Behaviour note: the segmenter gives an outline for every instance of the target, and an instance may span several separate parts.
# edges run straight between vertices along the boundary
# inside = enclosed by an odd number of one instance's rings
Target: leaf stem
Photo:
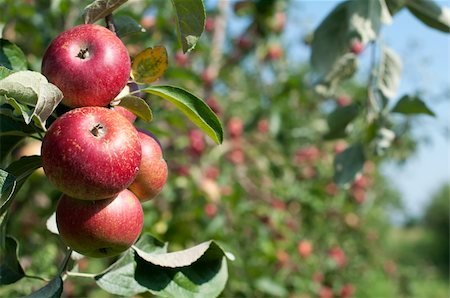
[[[62,275],[63,273],[63,272],[67,271],[67,266],[70,260],[71,255],[73,251],[71,248],[68,248],[64,259],[59,270],[59,275]]]
[[[23,277],[34,279],[40,280],[45,282],[49,282],[51,280],[49,279],[38,276],[31,275],[25,274],[25,276]]]
[[[113,16],[112,14],[108,14],[105,18],[105,20],[107,28],[115,34],[117,35],[116,28],[113,18]]]
[[[84,273],[78,272],[68,271],[66,272],[67,276],[77,277],[88,278],[96,278],[94,277],[98,274],[88,273]]]

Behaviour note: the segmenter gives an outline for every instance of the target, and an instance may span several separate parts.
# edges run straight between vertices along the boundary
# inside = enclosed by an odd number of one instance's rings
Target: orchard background
[[[380,169],[387,163],[408,161],[422,143],[413,132],[422,118],[436,116],[428,104],[432,100],[420,93],[398,94],[398,85],[403,78],[401,58],[383,38],[382,29],[395,21],[396,13],[407,11],[430,30],[448,34],[450,27],[448,4],[422,0],[336,1],[336,6],[312,32],[303,28],[294,12],[301,12],[302,1],[205,1],[206,15],[203,31],[194,48],[185,55],[177,33],[176,1],[128,1],[112,12],[120,35],[132,58],[148,47],[164,46],[168,55],[168,68],[155,84],[180,86],[204,100],[222,121],[224,132],[223,142],[218,146],[172,104],[149,94],[141,94],[151,108],[154,120],[148,122],[138,119],[136,126],[148,129],[159,138],[169,167],[169,181],[158,197],[144,204],[145,220],[144,231],[169,245],[169,251],[179,251],[211,239],[228,257],[228,277],[215,278],[209,287],[227,297],[448,297],[449,251],[449,185],[429,196],[429,205],[420,217],[411,217],[400,225],[392,223],[390,214],[405,212],[400,195]],[[47,221],[54,211],[60,194],[48,181],[41,170],[37,170],[24,183],[8,210],[8,222],[0,215],[2,232],[18,241],[17,258],[25,274],[13,283],[1,282],[0,297],[14,297],[28,295],[42,287],[56,276],[66,248],[58,237],[47,229]],[[0,1],[2,38],[1,65],[13,70],[27,69],[39,72],[42,56],[50,41],[61,32],[83,22],[83,8],[93,1],[4,1]],[[63,297],[112,297],[110,289],[92,279],[116,260],[83,258],[72,262],[80,276],[64,276]],[[40,144],[36,139],[12,132],[2,112],[1,143],[2,170],[22,156],[40,154]],[[3,249],[0,273],[4,274],[11,259]],[[298,30],[302,38],[295,41],[287,37],[288,28]],[[134,295],[141,297],[152,296],[141,287]],[[304,51],[309,60],[295,59],[297,51]],[[2,187],[2,209],[8,192]],[[162,291],[150,293],[173,296],[173,292]],[[210,272],[211,267],[205,266],[198,272]],[[203,1],[185,0],[196,5]],[[442,91],[448,101],[448,89]]]

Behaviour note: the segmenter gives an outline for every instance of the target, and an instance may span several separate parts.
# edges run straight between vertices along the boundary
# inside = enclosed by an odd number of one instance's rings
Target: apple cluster
[[[144,214],[141,203],[151,199],[160,193],[166,182],[168,171],[160,143],[150,132],[135,128],[133,123],[136,117],[129,111],[117,105],[114,109],[108,105],[127,86],[131,69],[131,61],[126,47],[114,33],[106,28],[95,24],[86,24],[77,26],[62,33],[53,40],[45,52],[42,63],[42,73],[64,93],[62,103],[71,109],[56,119],[50,126],[42,142],[41,153],[44,172],[48,178],[62,193],[56,208],[56,218],[58,230],[64,243],[75,251],[84,255],[94,257],[114,256],[128,249],[137,239],[142,231]]]

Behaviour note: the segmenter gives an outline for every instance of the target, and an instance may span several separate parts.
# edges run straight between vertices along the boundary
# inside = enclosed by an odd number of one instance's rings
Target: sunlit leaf
[[[450,33],[450,7],[442,7],[438,5],[435,1],[429,0],[407,0],[406,5],[410,12],[414,15],[426,25],[432,28],[445,32]]]
[[[402,63],[400,57],[391,49],[383,46],[382,50],[382,54],[379,69],[377,74],[378,78],[377,86],[384,96],[389,99],[395,96],[397,92],[398,87],[400,83],[401,74],[402,70]]]
[[[9,104],[10,104],[17,110],[21,112],[26,123],[29,124],[31,120],[35,120],[35,124],[39,127],[45,130],[45,124],[47,119],[61,101],[63,97],[62,92],[54,85],[48,82],[45,76],[37,72],[31,71],[20,71],[9,75],[0,81],[0,95],[4,96]],[[27,106],[34,107],[30,110]]]
[[[151,83],[155,81],[163,75],[166,70],[168,66],[168,58],[166,49],[162,46],[157,46],[153,48],[148,48],[136,55],[133,60],[131,74],[133,79],[138,83]]]
[[[383,23],[388,24],[392,22],[392,19],[390,13],[384,0],[373,0],[369,1],[351,1],[351,5],[349,5],[349,32],[357,33],[363,44],[366,44],[371,41],[376,39]]]
[[[223,128],[217,116],[205,102],[187,91],[178,87],[168,86],[153,86],[142,89],[140,91],[156,95],[169,101],[175,105],[179,109],[195,124],[201,129],[214,141],[218,144],[222,143],[223,139]]]

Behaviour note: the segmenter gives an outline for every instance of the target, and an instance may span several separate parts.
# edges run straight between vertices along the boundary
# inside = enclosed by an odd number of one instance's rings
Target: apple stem
[[[91,129],[90,133],[91,132],[93,136],[94,134],[94,137],[100,137],[102,134],[102,132],[104,128],[101,124],[97,124]]]
[[[71,255],[73,251],[72,249],[68,248],[68,249],[65,256],[63,263],[62,263],[59,271],[59,275],[63,275],[61,274],[67,270],[67,268],[68,264],[70,260]]]
[[[116,28],[113,18],[113,16],[112,14],[108,14],[105,18],[106,25],[108,29],[117,35]]]

